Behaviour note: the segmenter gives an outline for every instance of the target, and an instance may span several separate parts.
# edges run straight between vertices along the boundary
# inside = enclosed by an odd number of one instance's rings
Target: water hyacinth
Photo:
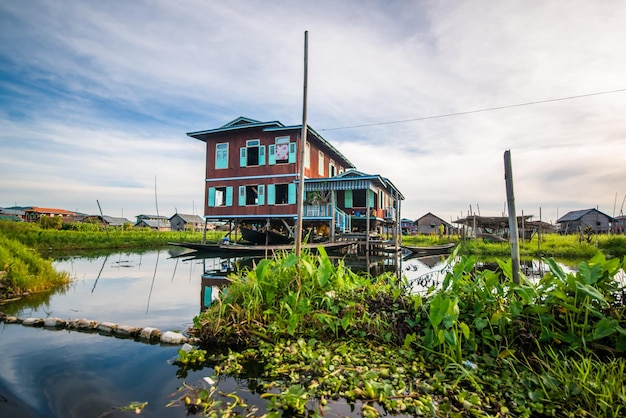
[[[285,412],[294,415],[321,415],[331,412],[336,402],[348,402],[358,407],[362,416],[390,414],[437,416],[532,416],[539,414],[570,416],[574,404],[579,415],[614,416],[605,405],[613,405],[613,411],[623,411],[626,403],[622,385],[611,385],[603,395],[603,405],[593,403],[594,386],[578,383],[563,390],[557,383],[578,374],[617,383],[623,381],[625,343],[623,285],[615,278],[622,275],[626,262],[599,255],[580,265],[577,273],[564,273],[552,260],[546,260],[552,270],[537,283],[512,283],[510,262],[499,262],[500,271],[476,270],[473,257],[461,257],[447,273],[441,287],[422,295],[412,294],[406,280],[391,275],[378,277],[354,274],[340,263],[334,265],[322,251],[317,255],[306,253],[299,258],[290,253],[265,261],[231,278],[231,285],[211,309],[195,318],[193,332],[207,351],[207,362],[218,376],[223,374],[246,377],[267,402],[268,417]],[[225,344],[233,349],[227,352],[214,349]]]

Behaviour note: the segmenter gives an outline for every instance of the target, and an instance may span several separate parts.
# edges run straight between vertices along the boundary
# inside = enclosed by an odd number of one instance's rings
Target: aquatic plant
[[[284,254],[231,277],[232,284],[213,306],[194,320],[193,334],[200,338],[216,377],[224,374],[248,378],[249,384],[267,400],[268,417],[282,413],[298,416],[332,413],[334,399],[343,399],[359,407],[362,416],[389,414],[440,416],[570,416],[574,414],[593,416],[611,416],[607,405],[623,413],[626,403],[622,381],[625,362],[624,284],[617,280],[626,265],[626,260],[608,259],[601,254],[579,265],[576,273],[564,273],[553,260],[546,260],[552,271],[536,284],[524,279],[518,286],[512,282],[512,263],[500,261],[498,271],[476,270],[474,257],[461,257],[447,273],[440,288],[432,288],[424,295],[411,294],[405,280],[386,275],[377,278],[354,274],[340,264],[332,265],[323,251],[317,256],[306,253],[299,259],[292,254]],[[226,344],[234,349],[226,351],[213,349]],[[604,380],[608,385],[600,391],[595,385]],[[593,394],[598,392],[600,404],[594,405]]]

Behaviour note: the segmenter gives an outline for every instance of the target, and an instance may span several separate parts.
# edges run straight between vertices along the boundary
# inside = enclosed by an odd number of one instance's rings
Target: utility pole
[[[518,229],[516,215],[513,178],[510,150],[504,152],[505,178],[508,208],[509,214],[509,230],[511,250],[513,280],[515,284],[520,284],[520,261],[518,237]]]
[[[308,68],[308,31],[304,31],[304,69],[303,92],[303,101],[302,128],[300,141],[299,164],[299,184],[297,196],[297,221],[295,241],[295,252],[297,256],[300,256],[301,252],[303,222],[304,182],[305,151],[307,132],[307,90]]]

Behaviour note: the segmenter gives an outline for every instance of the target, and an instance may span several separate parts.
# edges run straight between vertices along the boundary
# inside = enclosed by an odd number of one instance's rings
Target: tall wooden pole
[[[520,261],[518,237],[518,229],[516,215],[513,179],[510,149],[504,152],[505,178],[508,208],[509,216],[509,230],[511,250],[513,280],[515,284],[520,284]]]
[[[297,256],[300,256],[301,252],[303,221],[304,187],[305,150],[307,133],[307,91],[308,69],[308,31],[304,31],[304,69],[303,94],[302,132],[301,132],[299,156],[299,184],[297,199],[297,219],[295,243],[295,251]]]

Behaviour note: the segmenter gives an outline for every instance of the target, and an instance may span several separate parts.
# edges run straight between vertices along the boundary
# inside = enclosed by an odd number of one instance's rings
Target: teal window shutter
[[[375,195],[374,191],[370,190],[368,190],[369,203],[369,207],[372,208],[374,208]]]
[[[294,183],[290,183],[288,186],[288,204],[295,204],[296,202],[296,184]]]
[[[267,188],[267,204],[270,205],[274,205],[275,203],[275,185],[273,184],[269,184]]]
[[[265,203],[265,186],[261,184],[262,185],[258,185],[257,204],[260,205],[264,205]]]
[[[269,165],[273,165],[276,164],[275,148],[276,148],[275,144],[270,144],[268,147],[268,153]],[[269,194],[269,190],[268,188],[268,192]]]
[[[297,159],[297,155],[296,153],[297,149],[296,144],[295,142],[290,142],[289,147],[289,157],[288,162],[291,163],[296,163]]]
[[[345,207],[348,208],[352,208],[353,206],[353,201],[352,190],[346,190],[345,193]]]
[[[267,164],[266,163],[266,157],[265,150],[265,146],[259,146],[258,149],[259,156],[259,160],[258,164],[259,166]]]
[[[240,148],[240,167],[246,167],[247,165],[247,150],[245,147],[241,147],[243,148]]]
[[[215,205],[215,188],[212,187],[208,189],[208,206],[210,207],[214,207]]]
[[[215,169],[223,169],[228,168],[228,143],[220,143],[216,145],[216,152]]]
[[[212,302],[212,290],[213,290],[211,286],[204,286],[203,305],[204,307],[208,307],[211,306]]]
[[[233,188],[234,187],[230,186],[226,188],[226,206],[232,206],[233,204]]]
[[[239,186],[238,193],[238,205],[241,206],[245,206],[246,204],[246,190],[245,186]]]

